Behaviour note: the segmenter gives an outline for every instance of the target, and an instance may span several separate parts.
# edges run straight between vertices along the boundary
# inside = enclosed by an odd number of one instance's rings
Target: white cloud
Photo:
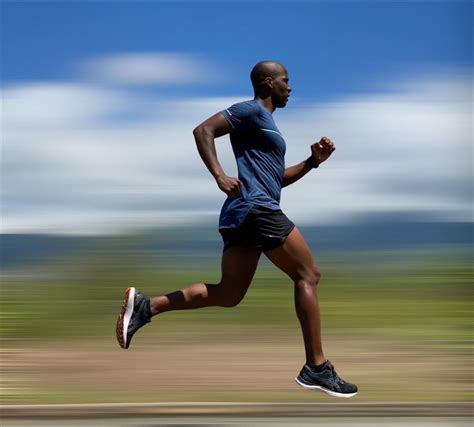
[[[112,83],[130,85],[159,85],[172,84],[195,83],[209,80],[209,78],[214,77],[213,69],[204,61],[197,56],[178,53],[166,53],[144,52],[142,53],[127,53],[104,56],[88,62],[85,68],[88,78],[95,78],[106,83]]]
[[[8,87],[2,92],[3,109],[2,116],[3,126],[10,130],[21,129],[25,127],[33,129],[49,127],[56,129],[62,127],[68,128],[77,126],[90,125],[102,115],[109,114],[116,110],[116,105],[122,101],[121,96],[116,92],[102,88],[75,83],[44,83],[32,82]]]
[[[471,105],[469,90],[472,80],[450,75],[448,79],[439,80],[427,77],[403,83],[399,92],[362,96],[324,105],[307,105],[296,108],[287,115],[281,114],[280,127],[289,141],[287,155],[289,162],[298,160],[298,153],[306,147],[308,141],[315,140],[324,135],[330,136],[335,142],[336,150],[332,157],[316,171],[310,179],[314,197],[308,197],[309,184],[295,184],[294,191],[288,190],[283,203],[289,214],[298,215],[303,222],[314,222],[315,216],[321,221],[339,221],[349,219],[358,213],[399,211],[431,213],[433,218],[443,220],[472,220],[472,194],[469,189],[472,178],[472,140]],[[298,206],[298,200],[306,200],[305,214]]]
[[[192,128],[212,114],[240,100],[235,98],[208,98],[155,101],[137,94],[90,84],[32,83],[7,87],[3,93],[2,201],[2,226],[4,232],[61,232],[76,233],[109,232],[125,228],[174,224],[196,218],[206,218],[215,222],[226,195],[219,191],[197,153],[192,134]],[[297,183],[283,190],[282,205],[285,212],[297,223],[324,223],[347,220],[355,215],[373,212],[432,212],[435,217],[450,219],[472,219],[470,183],[472,176],[472,158],[470,100],[466,94],[472,82],[454,75],[440,80],[426,77],[402,83],[397,92],[363,95],[326,104],[294,102],[288,109],[277,111],[275,118],[287,141],[287,166],[302,160],[309,154],[309,145],[324,134],[335,140],[337,150],[327,162]],[[219,158],[226,172],[232,175],[236,173],[235,162],[227,136],[216,141]],[[121,120],[131,109],[136,119]]]

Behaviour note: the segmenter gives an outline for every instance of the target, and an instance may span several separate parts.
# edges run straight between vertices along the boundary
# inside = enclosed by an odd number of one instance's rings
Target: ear
[[[268,86],[269,88],[273,89],[274,85],[273,78],[271,77],[266,77],[264,81]]]

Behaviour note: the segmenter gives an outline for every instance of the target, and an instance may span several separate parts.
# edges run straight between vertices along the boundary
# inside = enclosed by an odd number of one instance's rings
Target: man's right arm
[[[229,196],[235,196],[239,195],[241,182],[236,178],[226,176],[217,158],[214,139],[231,132],[231,126],[226,119],[221,113],[217,113],[195,128],[193,132],[198,150],[203,161],[214,178],[219,188]]]

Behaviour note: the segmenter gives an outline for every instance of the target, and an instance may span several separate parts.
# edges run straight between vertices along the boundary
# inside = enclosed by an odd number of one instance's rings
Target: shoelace
[[[136,318],[140,316],[141,318],[141,303],[143,299],[143,297],[139,298],[139,299],[137,303],[136,303],[133,311],[133,315],[131,317],[129,325],[129,329],[131,327],[133,328],[138,319]]]
[[[135,307],[134,312],[135,317],[139,316],[141,321],[145,323],[150,323],[152,319],[147,317],[146,309],[143,305],[143,300],[144,302],[146,298],[142,295],[140,293],[140,298],[138,302]]]
[[[334,366],[331,364],[330,363],[330,367],[332,374],[332,381],[336,384],[340,384],[342,385],[346,383],[340,378],[335,370]]]

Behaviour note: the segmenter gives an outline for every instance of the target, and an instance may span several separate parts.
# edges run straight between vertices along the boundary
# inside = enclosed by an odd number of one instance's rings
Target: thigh
[[[252,247],[244,246],[233,246],[223,252],[221,269],[222,267],[222,274],[221,285],[224,289],[224,291],[231,291],[235,292],[240,291],[245,294],[252,280],[256,270],[261,253],[260,251]]]
[[[294,227],[283,244],[274,249],[264,252],[271,262],[295,281],[304,276],[306,273],[315,271],[316,265],[309,247],[297,227]]]

